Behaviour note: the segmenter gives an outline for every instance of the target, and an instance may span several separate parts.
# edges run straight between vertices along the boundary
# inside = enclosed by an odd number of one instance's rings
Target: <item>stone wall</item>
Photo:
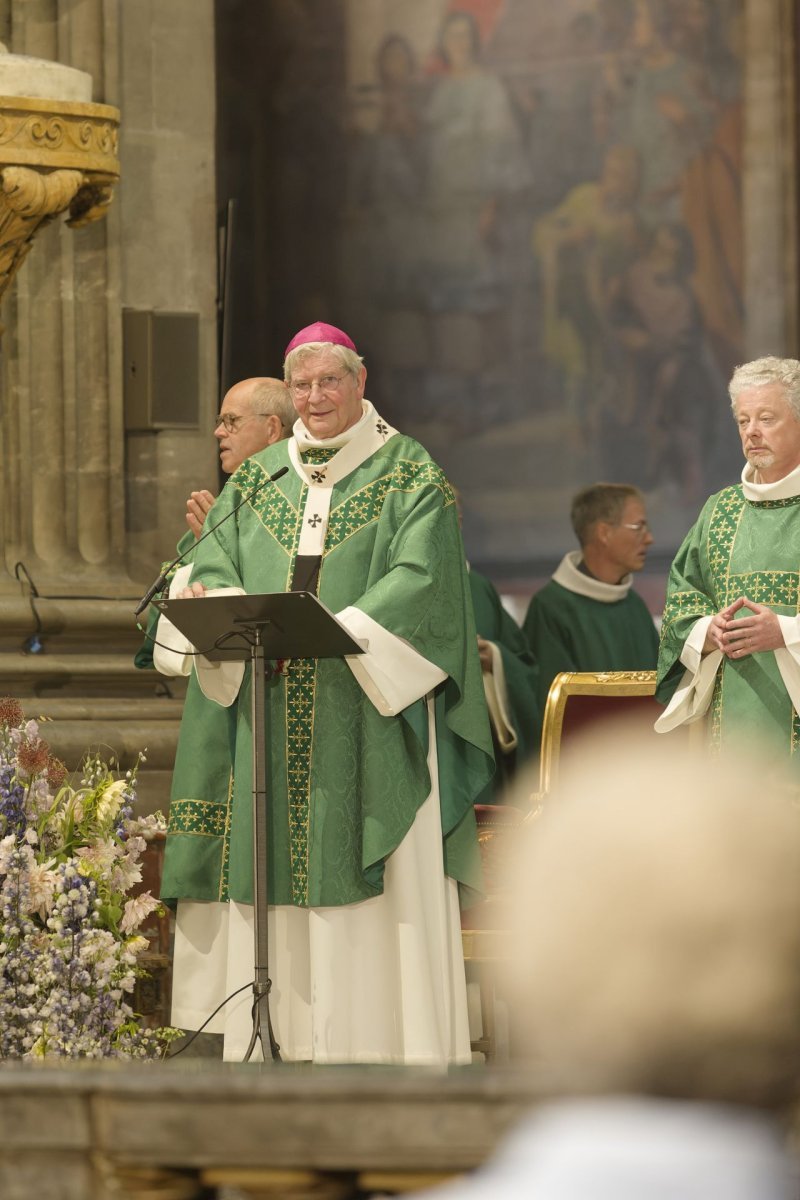
[[[103,586],[105,595],[130,595],[153,576],[183,530],[184,499],[192,487],[216,485],[215,455],[210,425],[216,405],[216,211],[214,169],[214,37],[212,0],[173,0],[166,5],[150,0],[0,0],[0,33],[13,53],[54,59],[92,74],[95,99],[120,107],[122,182],[106,220],[76,232],[54,223],[41,233],[3,308],[4,334],[1,355],[4,558],[7,571],[21,557],[41,590],[79,595]],[[127,433],[124,425],[122,315],[124,308],[197,313],[199,320],[199,431]],[[0,574],[0,592],[17,586]]]
[[[111,746],[128,766],[141,746],[155,749],[141,784],[146,809],[166,802],[182,693],[180,681],[168,695],[155,672],[135,672],[131,659],[139,639],[133,620],[134,604],[184,530],[185,498],[194,487],[217,488],[216,451],[210,427],[218,403],[216,357],[216,255],[214,31],[213,0],[0,0],[0,38],[12,53],[54,60],[90,73],[94,100],[119,107],[122,179],[105,219],[75,230],[56,220],[40,231],[3,304],[0,350],[0,595],[0,691],[19,695],[29,716],[50,716],[49,741],[72,767],[88,744]],[[198,391],[199,429],[126,432],[124,405],[123,311],[127,309],[197,314],[199,331]],[[14,573],[18,561],[26,566],[21,585]],[[30,645],[39,623],[41,649]],[[34,587],[42,599],[29,606]]]

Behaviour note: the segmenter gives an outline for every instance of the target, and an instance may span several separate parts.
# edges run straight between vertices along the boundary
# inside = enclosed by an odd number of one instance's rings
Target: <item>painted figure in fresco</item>
[[[362,252],[370,270],[364,277],[363,285],[381,309],[410,307],[419,304],[419,198],[423,184],[424,158],[421,131],[421,89],[415,57],[408,40],[393,32],[382,41],[376,56],[378,118],[375,128],[360,135],[352,174],[351,195],[362,237],[367,239]]]
[[[641,479],[649,488],[675,481],[685,496],[699,498],[708,446],[712,441],[724,384],[706,345],[702,316],[691,284],[695,257],[690,233],[683,225],[664,223],[654,229],[642,254],[608,284],[609,334],[622,350],[613,393],[598,394],[604,406],[599,421],[605,467],[618,471],[632,453],[636,456]]]
[[[659,645],[655,625],[645,603],[632,588],[632,574],[642,569],[653,538],[648,525],[644,496],[632,485],[599,483],[581,490],[573,497],[570,518],[581,549],[567,553],[549,582],[532,597],[522,628],[539,666],[538,694],[542,712],[554,677],[564,671],[653,670]]]
[[[432,311],[484,314],[500,307],[504,299],[503,271],[497,248],[500,199],[526,187],[527,172],[521,131],[504,85],[481,65],[479,32],[470,13],[455,11],[447,15],[440,36],[440,53],[445,71],[434,85],[425,114],[425,130],[427,138],[424,249],[427,272],[427,302]]]
[[[688,61],[671,47],[669,40],[670,13],[663,4],[655,5],[646,0],[636,0],[629,43],[635,54],[632,76],[621,92],[612,135],[618,141],[633,145],[638,152],[641,166],[640,208],[647,222],[674,221],[681,219],[682,177],[689,163],[709,141],[713,129],[714,109],[700,88],[697,73]]]
[[[712,5],[709,0],[676,0],[673,41],[695,66],[703,88],[715,110],[713,138],[700,154],[688,165],[683,188],[683,217],[693,236],[696,259],[693,286],[700,303],[709,339],[724,377],[728,377],[741,356],[744,339],[744,246],[742,205],[743,131],[741,65],[723,36],[732,37],[736,10],[742,6],[734,3]]]
[[[675,557],[670,573],[661,633],[657,697],[669,705],[655,725],[660,733],[700,719],[710,710],[709,735],[713,745],[743,750],[758,746],[759,761],[767,766],[772,758],[795,755],[800,734],[800,579],[797,572],[800,561],[800,361],[766,357],[736,368],[728,388],[746,462],[740,483],[723,489],[708,500]]]
[[[616,79],[610,89],[612,97],[611,136],[636,148],[641,166],[640,214],[651,229],[661,222],[684,223],[692,234],[696,261],[694,285],[705,323],[723,373],[727,376],[741,352],[743,333],[741,184],[741,111],[739,101],[739,72],[732,55],[712,49],[711,40],[699,36],[711,13],[706,0],[669,5],[651,0],[634,0],[628,47],[634,56],[630,66],[623,70],[624,57],[616,59]]]
[[[493,774],[492,748],[462,543],[452,487],[421,445],[390,427],[364,397],[366,369],[347,333],[319,321],[296,334],[286,349],[284,371],[298,414],[291,438],[251,458],[232,476],[214,508],[219,521],[255,486],[284,465],[289,470],[199,546],[187,598],[221,586],[254,593],[307,589],[316,593],[354,637],[366,643],[365,653],[344,658],[291,660],[268,680],[266,717],[272,1017],[284,1059],[326,1063],[391,1063],[436,1066],[471,1061],[457,884],[481,887],[474,802]],[[233,794],[215,809],[180,805],[174,815],[172,871],[163,895],[178,899],[173,1022],[193,1029],[226,997],[253,978],[252,823],[249,670],[226,676],[199,656],[195,668],[204,693],[226,706],[239,696]],[[225,1058],[241,1058],[249,1039],[251,996],[244,994],[217,1016],[214,1031],[225,1033]]]
[[[546,360],[558,371],[566,396],[565,411],[569,434],[580,444],[590,432],[590,423],[596,419],[595,395],[603,377],[616,375],[615,365],[608,362],[608,280],[621,276],[637,256],[644,236],[637,210],[639,187],[639,158],[631,146],[612,146],[606,154],[601,179],[572,189],[561,203],[534,225],[533,246],[540,268],[544,322],[542,347]]]

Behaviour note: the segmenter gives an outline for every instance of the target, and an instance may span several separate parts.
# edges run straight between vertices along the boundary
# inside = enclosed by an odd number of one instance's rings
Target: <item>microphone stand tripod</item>
[[[269,1000],[273,982],[269,976],[267,826],[265,699],[266,662],[262,634],[271,621],[267,619],[250,621],[236,618],[235,622],[250,647],[251,687],[253,839],[254,935],[254,975],[253,984],[252,1033],[243,1061],[249,1062],[256,1046],[260,1042],[264,1062],[268,1059],[264,1036],[266,1030],[271,1060],[281,1062],[280,1048],[275,1038],[270,1017]]]

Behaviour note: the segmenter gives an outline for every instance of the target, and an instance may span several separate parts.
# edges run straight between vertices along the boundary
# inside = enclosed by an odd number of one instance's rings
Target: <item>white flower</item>
[[[99,838],[91,846],[79,847],[75,853],[82,862],[94,868],[100,873],[108,873],[115,859],[121,855],[122,851],[119,845],[111,838]]]
[[[111,884],[114,889],[124,892],[128,891],[142,879],[142,869],[141,865],[131,860],[127,856],[120,859],[115,865],[111,875]]]
[[[147,840],[143,837],[135,836],[133,837],[128,837],[125,843],[125,849],[128,857],[132,860],[138,859],[142,853],[147,849]]]
[[[167,822],[161,811],[155,813],[133,818],[128,823],[128,830],[131,835],[140,834],[150,841],[154,834],[166,832]]]
[[[49,864],[31,863],[28,873],[29,883],[29,911],[37,913],[44,920],[52,910],[53,898],[58,877],[56,873],[49,869]]]
[[[16,840],[15,835],[9,834],[0,841],[0,874],[7,875],[9,870],[11,857],[16,849]]]
[[[120,924],[120,930],[124,933],[128,933],[137,928],[148,915],[160,906],[160,902],[149,893],[145,892],[138,896],[133,897],[126,902]]]
[[[122,806],[127,785],[127,781],[121,779],[111,782],[103,791],[97,804],[97,819],[100,824],[106,824],[115,818]]]

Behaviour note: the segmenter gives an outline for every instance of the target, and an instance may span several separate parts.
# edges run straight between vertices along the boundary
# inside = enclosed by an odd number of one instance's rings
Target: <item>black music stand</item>
[[[265,689],[266,660],[270,659],[325,658],[364,653],[364,648],[317,598],[307,591],[269,594],[203,597],[200,605],[194,599],[154,600],[155,607],[182,632],[202,655],[212,661],[249,661],[251,666],[251,712],[253,736],[254,934],[253,1027],[251,1039],[243,1060],[248,1062],[257,1042],[261,1041],[262,1057],[267,1061],[263,1030],[267,1029],[271,1059],[280,1062],[280,1048],[274,1037],[269,1010],[269,994],[273,985],[269,975],[268,926]]]

